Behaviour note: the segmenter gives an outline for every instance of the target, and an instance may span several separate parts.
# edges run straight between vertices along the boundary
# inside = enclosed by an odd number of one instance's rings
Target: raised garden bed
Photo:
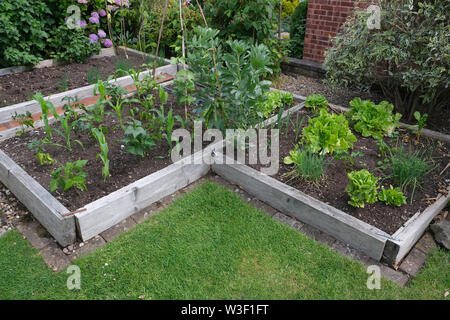
[[[31,100],[34,93],[41,91],[45,96],[48,95],[45,99],[53,103],[55,107],[59,107],[65,104],[64,97],[76,97],[81,100],[92,96],[94,87],[94,84],[89,84],[87,80],[87,75],[88,71],[94,68],[98,70],[103,80],[114,74],[117,68],[133,68],[143,70],[142,64],[147,63],[154,58],[152,55],[143,53],[132,49],[127,48],[127,53],[130,59],[126,59],[124,53],[124,48],[119,47],[117,51],[121,54],[117,57],[100,57],[88,60],[85,64],[56,65],[8,75],[0,76],[0,102],[6,99],[6,103],[1,102],[0,115],[0,124],[10,122],[15,114],[22,114],[28,111],[33,114],[40,111],[40,106],[36,101]],[[159,65],[164,64],[156,69],[156,75],[164,74],[175,75],[177,71],[177,65],[170,65],[168,60],[160,60]],[[116,78],[109,81],[125,87],[133,84],[133,79],[129,76],[118,73]],[[141,72],[141,77],[151,73],[151,70]],[[4,98],[11,95],[11,99]],[[61,86],[64,82],[67,86]],[[66,71],[70,68],[70,72]]]
[[[217,164],[212,166],[213,171],[239,185],[262,200],[278,209],[320,229],[338,238],[363,251],[376,260],[384,259],[393,265],[397,265],[419,238],[432,219],[446,204],[450,198],[447,188],[450,173],[446,171],[441,173],[448,163],[450,143],[422,137],[421,143],[414,143],[413,133],[404,129],[400,130],[397,147],[402,147],[408,149],[410,145],[412,150],[433,150],[434,170],[428,174],[422,189],[416,189],[411,203],[411,192],[407,192],[408,202],[400,207],[387,206],[379,201],[373,204],[366,204],[365,208],[355,208],[347,203],[350,199],[345,189],[348,184],[347,171],[366,169],[378,176],[386,177],[379,184],[388,187],[395,182],[379,167],[379,151],[374,139],[363,137],[356,133],[357,141],[352,152],[361,152],[363,156],[355,157],[353,166],[348,160],[336,160],[329,156],[325,157],[326,161],[332,161],[326,170],[326,175],[320,182],[312,183],[286,174],[294,169],[291,165],[284,164],[283,160],[301,139],[301,132],[297,138],[294,129],[296,120],[305,117],[302,127],[307,124],[307,117],[313,117],[311,111],[303,109],[297,113],[290,113],[291,125],[289,130],[280,131],[280,171],[272,177],[261,174],[259,165],[227,164]],[[388,142],[395,145],[398,138],[393,138]],[[431,132],[432,137],[440,135]]]

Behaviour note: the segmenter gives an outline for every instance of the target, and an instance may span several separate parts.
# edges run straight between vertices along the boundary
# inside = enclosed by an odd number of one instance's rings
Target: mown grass
[[[277,222],[258,210],[242,202],[237,195],[218,185],[208,182],[179,199],[171,206],[97,251],[78,259],[74,263],[81,268],[81,290],[67,290],[66,283],[68,273],[54,273],[44,265],[42,258],[16,231],[12,231],[0,238],[0,299],[264,299],[445,299],[444,294],[450,287],[449,253],[437,249],[430,255],[426,265],[417,278],[407,288],[401,288],[395,284],[383,279],[381,290],[370,290],[366,288],[367,275],[364,267],[358,263],[339,255],[328,248]]]

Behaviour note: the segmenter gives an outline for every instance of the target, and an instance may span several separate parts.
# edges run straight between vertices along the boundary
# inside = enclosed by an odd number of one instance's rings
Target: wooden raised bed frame
[[[345,242],[378,261],[382,260],[396,267],[414,245],[432,220],[450,200],[450,194],[440,195],[435,203],[422,212],[415,215],[410,219],[392,236],[333,207],[311,197],[279,181],[242,164],[229,164],[225,161],[215,163],[215,159],[225,156],[218,151],[225,142],[219,141],[192,156],[194,163],[184,159],[112,193],[87,205],[77,213],[67,216],[68,210],[37,182],[0,150],[0,179],[33,214],[36,218],[63,247],[75,241],[78,235],[84,242],[124,219],[164,197],[171,194],[206,175],[211,170],[226,179],[243,187],[246,191],[284,213],[294,217],[323,231]],[[449,136],[430,131],[423,131],[423,135],[437,138],[450,139]],[[304,102],[284,112],[282,118],[304,107]],[[261,123],[261,127],[268,126],[278,120],[277,115]],[[206,160],[201,164],[195,164],[200,157]],[[293,95],[295,100],[304,100],[302,96]],[[215,149],[215,153],[208,152]]]

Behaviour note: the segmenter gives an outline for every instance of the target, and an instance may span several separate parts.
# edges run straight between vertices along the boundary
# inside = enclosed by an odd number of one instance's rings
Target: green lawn
[[[381,290],[368,290],[366,286],[367,275],[362,265],[339,255],[328,248],[277,222],[258,210],[242,202],[237,195],[218,185],[208,182],[178,200],[174,204],[104,247],[75,261],[81,270],[82,289],[71,291],[66,288],[67,273],[63,272],[56,274],[46,267],[41,257],[16,231],[10,231],[0,239],[0,299],[136,299],[140,297],[147,299],[375,299],[383,298],[396,299],[444,299],[444,292],[450,289],[450,254],[439,250],[434,251],[419,276],[406,288],[401,288],[391,282],[383,280]]]

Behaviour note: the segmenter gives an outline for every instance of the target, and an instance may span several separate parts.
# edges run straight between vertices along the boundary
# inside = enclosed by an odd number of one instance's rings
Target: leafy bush
[[[406,119],[411,120],[416,109],[422,104],[421,108],[429,114],[436,112],[447,106],[450,92],[450,53],[448,17],[450,10],[450,1],[430,0],[425,1],[413,0],[381,0],[381,28],[372,30],[367,27],[368,14],[364,12],[356,12],[354,18],[347,21],[342,28],[341,34],[337,36],[333,42],[333,47],[327,51],[324,65],[330,83],[339,86],[355,86],[361,89],[368,89],[375,85],[381,87],[385,96],[394,103],[396,110],[405,115]]]
[[[349,185],[347,186],[346,190],[351,199],[348,203],[353,206],[356,207],[364,208],[365,203],[375,203],[377,200],[377,192],[378,188],[377,184],[380,178],[377,178],[371,173],[368,170],[364,169],[359,171],[353,171],[347,174],[350,181]]]
[[[55,52],[52,56],[57,60],[72,63],[74,62],[79,63],[83,63],[94,54],[98,54],[100,51],[100,46],[97,42],[91,44],[89,38],[87,37],[82,29],[75,29],[71,30],[64,24],[55,31],[55,36],[50,41],[51,45]]]
[[[49,36],[48,31],[49,29],[51,13],[45,2],[37,0],[19,0],[9,1],[1,0],[0,5],[0,67],[5,67],[23,65],[35,65],[42,59],[45,52],[46,45],[46,41]]]
[[[204,9],[205,14],[210,20],[211,27],[220,30],[220,38],[225,39],[251,39],[256,43],[263,43],[265,39],[273,37],[273,33],[276,28],[278,14],[279,0],[261,0],[257,1],[251,0],[211,0],[206,3]]]
[[[314,152],[323,154],[328,153],[345,153],[348,149],[353,147],[353,143],[357,141],[356,137],[353,135],[343,114],[338,115],[329,113],[325,110],[321,110],[320,115],[309,120],[309,125],[303,129],[303,141],[306,145],[308,149]]]
[[[257,111],[257,105],[265,100],[265,92],[269,91],[271,82],[262,79],[273,71],[267,66],[270,64],[269,51],[265,45],[251,45],[245,41],[228,41],[221,45],[218,37],[219,31],[210,28],[196,27],[195,34],[190,41],[187,53],[187,62],[195,77],[195,81],[201,84],[198,90],[197,95],[203,106],[195,111],[202,113],[208,127],[213,126],[220,129],[227,127],[239,127],[246,128],[259,122],[261,118]],[[212,56],[213,52],[215,56],[215,62]]]
[[[356,98],[350,102],[351,108],[346,114],[352,123],[354,121],[354,129],[365,137],[371,136],[379,139],[382,135],[386,135],[390,136],[398,125],[398,122],[402,116],[402,115],[398,113],[394,115],[392,112],[395,106],[386,101],[382,101],[378,106],[369,100],[362,101],[360,98]]]
[[[87,188],[85,184],[85,181],[88,174],[82,168],[87,164],[87,160],[79,160],[75,162],[67,162],[66,165],[55,170],[51,174],[52,178],[50,182],[50,191],[53,192],[60,187],[65,191],[73,187],[74,187],[81,191],[87,191]]]
[[[319,94],[312,94],[307,97],[307,98],[305,102],[305,107],[312,109],[313,112],[316,113],[320,112],[321,109],[327,110],[329,104],[326,98],[323,96]]]
[[[306,21],[307,19],[308,1],[304,0],[299,3],[294,12],[291,18],[290,35],[289,48],[290,56],[300,59],[303,57],[303,52],[305,35],[306,31]]]
[[[378,199],[383,202],[387,205],[400,207],[401,205],[406,204],[406,198],[399,188],[398,187],[394,188],[391,184],[389,189],[382,188],[378,196]]]
[[[295,166],[295,170],[289,174],[294,174],[301,178],[311,181],[316,181],[320,180],[323,176],[325,172],[326,168],[330,163],[324,160],[325,155],[318,155],[308,150],[300,150],[297,145],[295,149],[290,151],[290,155],[284,159],[284,163],[288,165],[292,164]]]

